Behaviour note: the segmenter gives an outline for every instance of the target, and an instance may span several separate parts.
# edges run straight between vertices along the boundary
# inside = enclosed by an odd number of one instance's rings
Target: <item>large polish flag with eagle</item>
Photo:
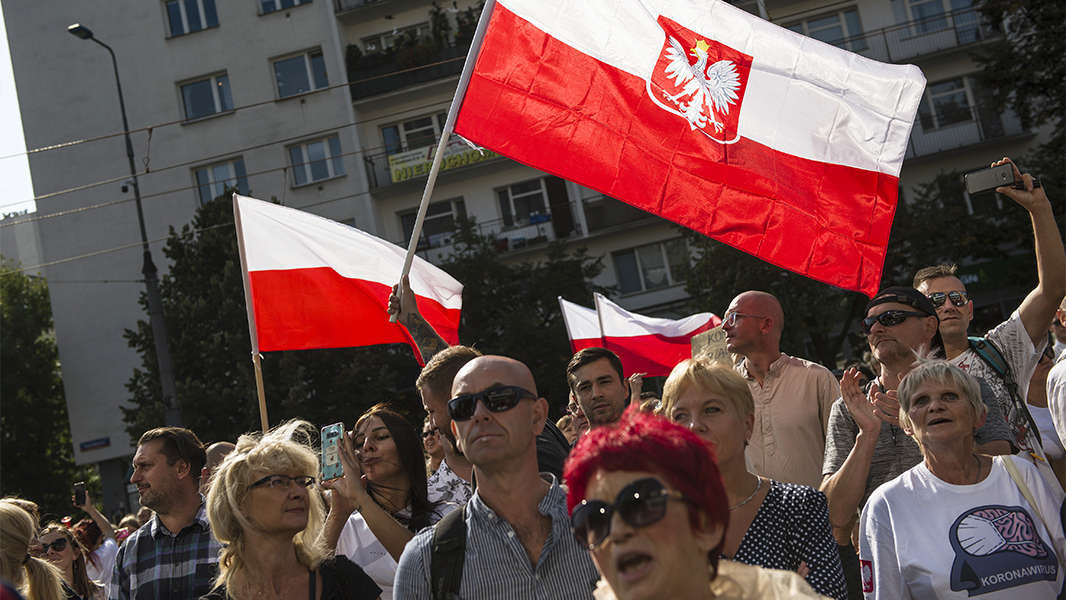
[[[726,243],[772,263],[832,285],[873,295],[878,288],[897,198],[898,177],[925,80],[917,66],[883,64],[791,32],[718,0],[497,0],[485,7],[492,15],[454,123],[456,134],[528,165],[569,179]]]

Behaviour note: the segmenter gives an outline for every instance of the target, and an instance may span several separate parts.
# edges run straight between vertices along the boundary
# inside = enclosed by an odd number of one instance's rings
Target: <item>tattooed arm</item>
[[[447,343],[419,313],[417,308],[416,297],[410,285],[408,276],[404,276],[402,283],[394,286],[389,298],[389,314],[398,314],[398,321],[408,330],[419,349],[424,363],[429,361],[435,354],[449,347]],[[402,300],[400,294],[400,285],[403,285]]]

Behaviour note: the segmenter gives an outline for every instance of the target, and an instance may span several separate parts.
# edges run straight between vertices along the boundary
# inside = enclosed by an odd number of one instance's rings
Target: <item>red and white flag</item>
[[[598,316],[596,311],[565,300],[560,295],[558,299],[572,349],[575,354],[582,349],[590,347],[602,347],[603,343]]]
[[[406,329],[397,323],[390,323],[387,308],[391,288],[402,272],[405,250],[360,230],[309,213],[234,194],[234,211],[245,284],[253,352],[365,346],[392,343],[408,343],[421,363],[420,352]],[[450,344],[458,344],[462,285],[442,270],[416,256],[409,276],[421,315]]]
[[[614,351],[621,360],[627,375],[637,372],[643,372],[650,376],[667,376],[676,364],[691,356],[691,337],[721,325],[721,319],[712,313],[701,313],[678,320],[673,320],[649,317],[629,312],[599,294],[595,294],[596,307],[604,341],[603,347]]]
[[[454,121],[454,132],[469,140],[524,163],[594,189],[726,243],[772,263],[833,285],[873,295],[878,288],[897,198],[898,176],[926,79],[915,65],[885,65],[778,27],[720,0],[496,0],[480,51]]]

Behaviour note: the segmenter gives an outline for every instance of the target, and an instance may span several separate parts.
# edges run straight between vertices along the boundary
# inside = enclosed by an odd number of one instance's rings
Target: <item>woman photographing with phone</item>
[[[324,528],[325,544],[362,567],[382,589],[382,600],[390,600],[398,561],[406,544],[416,532],[435,523],[456,506],[439,503],[429,496],[422,444],[413,426],[386,405],[379,403],[361,416],[350,434],[345,432],[339,452],[344,471],[343,477],[323,484],[332,491],[332,506]]]
[[[88,514],[92,519],[82,519],[73,529],[74,536],[86,551],[86,565],[88,577],[105,587],[109,584],[118,552],[118,544],[116,538],[116,532],[111,524],[95,507],[88,492],[82,491],[82,503],[78,504],[78,493],[75,494],[74,505]]]

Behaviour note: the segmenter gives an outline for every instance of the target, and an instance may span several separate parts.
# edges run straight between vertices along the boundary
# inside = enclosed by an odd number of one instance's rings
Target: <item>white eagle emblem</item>
[[[740,77],[736,66],[732,60],[719,60],[708,67],[708,43],[700,39],[690,51],[696,59],[695,64],[690,64],[689,59],[679,42],[671,36],[666,36],[669,43],[665,50],[665,56],[669,61],[665,68],[666,77],[673,80],[680,91],[673,96],[663,92],[664,99],[676,106],[680,113],[689,123],[691,129],[703,129],[709,122],[719,134],[723,131],[724,125],[716,119],[715,114],[728,115],[730,106],[736,103],[738,96],[737,92],[741,86]]]

